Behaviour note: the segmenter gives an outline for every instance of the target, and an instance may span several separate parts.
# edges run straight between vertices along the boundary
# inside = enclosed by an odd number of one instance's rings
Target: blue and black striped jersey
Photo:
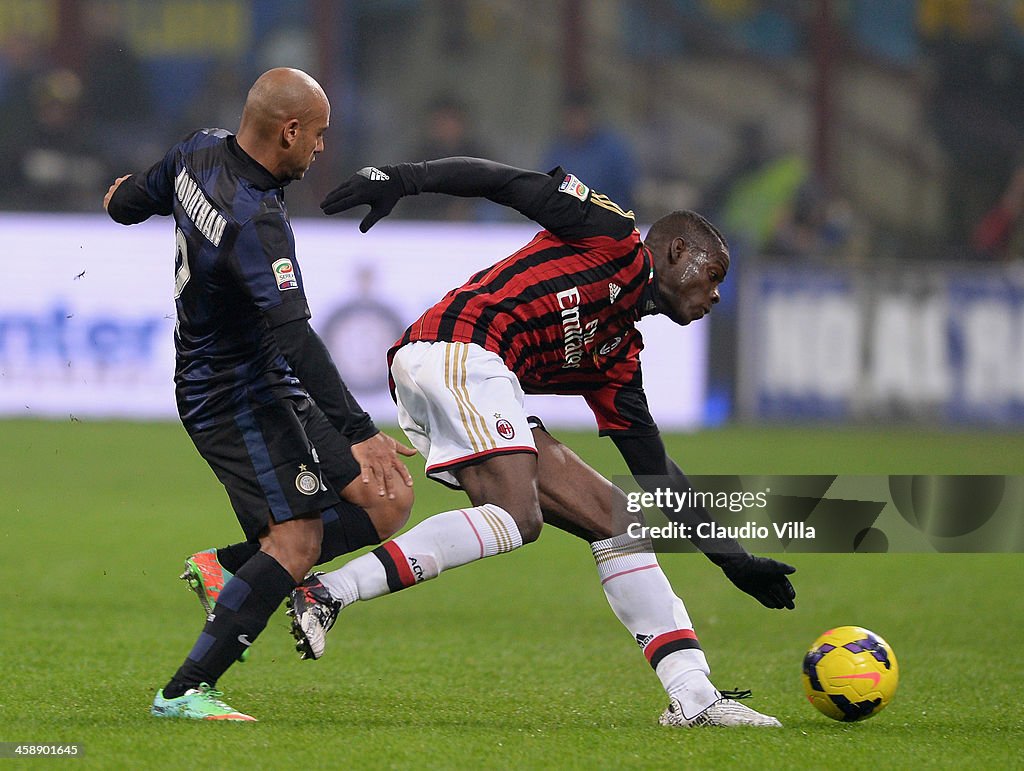
[[[114,220],[126,225],[141,222],[154,214],[174,216],[176,244],[174,288],[177,315],[175,384],[178,410],[185,427],[197,431],[233,417],[238,412],[283,396],[306,394],[286,362],[269,329],[310,315],[296,258],[293,235],[284,201],[283,184],[244,152],[227,130],[204,128],[170,149],[160,163],[122,182],[109,202],[108,212]]]

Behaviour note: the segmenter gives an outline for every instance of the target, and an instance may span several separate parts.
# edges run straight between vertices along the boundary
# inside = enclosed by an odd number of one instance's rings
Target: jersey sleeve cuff
[[[366,420],[361,422],[357,429],[352,432],[347,438],[351,444],[356,444],[367,440],[381,432],[367,415]]]

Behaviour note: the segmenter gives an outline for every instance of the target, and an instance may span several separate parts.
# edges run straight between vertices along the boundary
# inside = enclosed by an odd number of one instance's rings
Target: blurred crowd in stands
[[[145,168],[188,131],[205,125],[236,129],[246,88],[257,74],[274,63],[301,65],[319,78],[317,44],[328,39],[347,52],[333,81],[334,123],[316,184],[287,191],[293,216],[316,216],[319,196],[342,176],[360,165],[455,155],[478,155],[546,170],[559,164],[644,219],[657,212],[644,204],[679,190],[680,205],[698,209],[720,224],[736,248],[746,253],[863,259],[872,257],[881,232],[843,184],[843,166],[824,174],[807,141],[795,142],[772,134],[768,122],[747,116],[721,121],[729,152],[720,153],[711,172],[692,177],[674,170],[666,180],[656,123],[642,111],[613,109],[643,87],[631,79],[624,86],[596,77],[571,77],[561,59],[547,61],[558,97],[511,153],[480,127],[486,118],[472,78],[451,78],[466,40],[486,26],[480,8],[514,13],[518,6],[493,0],[463,0],[445,7],[453,20],[441,37],[452,57],[446,77],[430,80],[428,60],[417,74],[419,101],[407,103],[390,135],[404,138],[391,152],[374,143],[373,128],[387,111],[375,103],[376,91],[359,80],[384,48],[415,29],[416,13],[440,12],[430,0],[390,0],[374,6],[348,0],[345,29],[324,37],[309,18],[259,49],[196,59],[186,75],[192,81],[185,100],[169,92],[174,80],[134,45],[119,11],[139,4],[81,0],[83,25],[74,56],[61,55],[50,38],[0,33],[0,211],[97,211],[108,182],[118,174]],[[1000,261],[1024,258],[1024,16],[1015,3],[854,0],[837,19],[842,55],[833,70],[852,57],[893,73],[919,97],[921,141],[932,140],[942,156],[941,225],[933,229],[927,257]],[[643,73],[644,61],[728,54],[798,71],[814,66],[815,3],[662,0],[625,6],[620,21],[635,32],[614,56]],[[510,217],[504,209],[482,202],[423,195],[400,206],[395,215],[420,219],[491,221]],[[898,231],[886,255],[920,257],[920,239],[901,242]],[[564,41],[528,27],[508,32],[539,37],[534,48],[558,50]],[[223,0],[227,7],[258,14],[267,3]],[[363,40],[374,40],[375,49],[359,52]],[[582,14],[590,5],[585,1],[573,4]],[[842,121],[841,109],[826,117]]]

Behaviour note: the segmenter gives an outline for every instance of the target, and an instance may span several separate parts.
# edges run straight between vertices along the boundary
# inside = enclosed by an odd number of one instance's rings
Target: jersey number
[[[177,300],[191,277],[188,256],[188,246],[185,236],[180,228],[176,228],[175,238],[176,242],[175,267],[175,286],[174,299]]]

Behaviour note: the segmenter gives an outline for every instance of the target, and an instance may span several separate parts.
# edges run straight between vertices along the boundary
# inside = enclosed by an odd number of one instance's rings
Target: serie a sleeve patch
[[[278,289],[283,292],[284,291],[298,288],[298,283],[291,259],[284,258],[276,261],[272,264],[274,274]]]
[[[562,192],[577,198],[582,201],[585,201],[590,191],[590,189],[585,185],[573,174],[566,174],[558,189]]]

